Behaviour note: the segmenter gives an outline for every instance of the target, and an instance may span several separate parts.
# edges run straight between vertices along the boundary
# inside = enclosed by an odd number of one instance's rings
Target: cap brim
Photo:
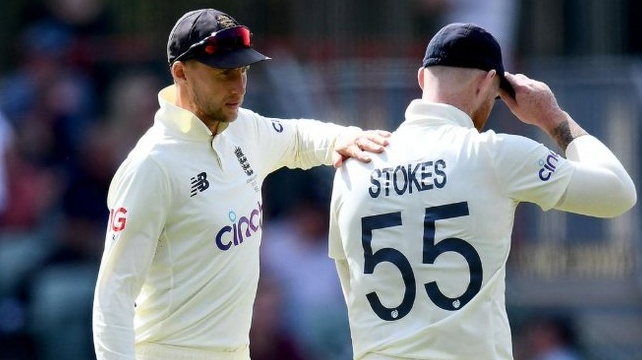
[[[515,91],[513,87],[503,75],[500,75],[500,88],[504,89],[513,99],[515,96]]]
[[[268,57],[251,48],[243,48],[241,49],[237,49],[230,51],[218,53],[213,56],[201,57],[196,57],[195,59],[200,62],[209,66],[222,69],[230,69],[239,68],[267,60],[272,60]]]

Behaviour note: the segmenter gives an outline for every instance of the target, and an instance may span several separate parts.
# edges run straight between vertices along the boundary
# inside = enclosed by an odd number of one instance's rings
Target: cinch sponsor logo
[[[272,126],[276,132],[281,133],[283,130],[283,126],[280,122],[276,120],[272,120]]]
[[[110,210],[109,223],[109,229],[114,232],[119,232],[125,229],[126,223],[126,218],[127,210],[123,207],[118,208]]]
[[[237,246],[243,243],[244,240],[250,237],[258,231],[262,226],[262,207],[261,203],[257,203],[257,208],[253,209],[248,216],[237,217],[237,214],[232,210],[229,211],[228,216],[231,224],[223,227],[217,233],[215,239],[217,247],[223,251],[227,251],[233,246]]]
[[[548,181],[556,169],[556,166],[559,161],[559,155],[552,151],[545,157],[539,160],[539,166],[541,167],[538,173],[539,179],[543,181]]]

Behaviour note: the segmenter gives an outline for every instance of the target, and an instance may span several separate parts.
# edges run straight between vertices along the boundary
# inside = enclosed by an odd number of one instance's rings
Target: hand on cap
[[[369,130],[356,132],[351,131],[343,134],[337,139],[333,156],[333,166],[336,168],[340,167],[347,158],[354,158],[363,162],[370,162],[371,160],[367,153],[382,153],[388,144],[388,139],[392,133],[384,130]]]
[[[554,129],[562,122],[567,120],[567,115],[559,106],[553,93],[547,84],[536,80],[531,79],[522,74],[513,74],[506,72],[505,77],[511,84],[515,91],[515,97],[511,97],[505,90],[500,90],[500,95],[502,99],[514,115],[521,121],[525,123],[537,126],[549,133]]]

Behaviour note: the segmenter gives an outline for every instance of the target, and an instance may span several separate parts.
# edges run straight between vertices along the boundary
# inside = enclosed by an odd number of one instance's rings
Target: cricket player
[[[536,203],[544,210],[555,209],[598,217],[615,217],[630,209],[636,203],[636,190],[628,173],[612,152],[600,141],[586,132],[560,107],[548,86],[525,76],[505,73],[499,45],[492,35],[474,24],[455,23],[445,26],[429,42],[418,76],[423,98],[413,100],[407,108],[404,121],[393,134],[386,152],[367,164],[349,161],[336,172],[331,203],[330,238],[330,256],[335,259],[348,310],[355,359],[372,360],[404,359],[459,360],[512,360],[511,333],[505,307],[505,273],[516,206],[522,202]],[[483,131],[498,94],[520,121],[540,127],[564,150],[564,156],[527,137]]]
[[[347,156],[367,162],[370,156],[363,151],[382,152],[387,132],[368,132],[313,120],[287,120],[265,117],[241,107],[245,93],[249,65],[270,59],[252,48],[251,31],[226,14],[213,9],[191,11],[179,19],[170,34],[167,53],[174,84],[160,91],[158,96],[160,107],[155,116],[153,126],[145,133],[114,175],[107,199],[110,215],[104,251],[97,280],[93,309],[93,334],[97,360],[249,360],[249,331],[259,275],[259,246],[261,242],[263,205],[261,187],[268,174],[281,167],[304,168],[320,165],[340,165]]]

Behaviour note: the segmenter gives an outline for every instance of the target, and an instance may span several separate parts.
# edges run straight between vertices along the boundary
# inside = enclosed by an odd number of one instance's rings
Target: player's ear
[[[420,67],[418,71],[418,82],[419,86],[423,91],[424,85],[424,67]]]
[[[477,78],[477,89],[476,93],[483,96],[491,92],[497,92],[494,85],[498,76],[496,70],[493,69],[489,71],[486,71],[482,78],[481,76]]]
[[[495,88],[495,83],[499,84],[499,80],[498,82],[499,77],[496,70],[492,69],[493,70],[488,71],[486,75],[485,80],[489,86],[493,89]],[[497,88],[498,90],[498,85]]]
[[[186,68],[184,63],[180,61],[175,61],[171,66],[171,72],[173,79],[174,77],[175,82],[182,81],[186,80],[186,76],[185,71]]]

